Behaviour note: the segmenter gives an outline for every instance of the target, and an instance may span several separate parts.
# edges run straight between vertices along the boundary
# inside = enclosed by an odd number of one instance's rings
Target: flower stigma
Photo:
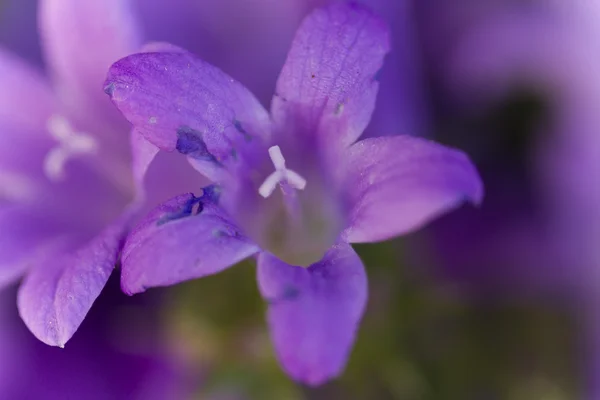
[[[51,181],[61,181],[65,179],[65,164],[71,157],[79,155],[96,153],[98,149],[98,143],[92,136],[86,133],[75,131],[71,124],[65,117],[58,115],[52,115],[47,122],[47,128],[49,133],[59,144],[50,150],[45,157],[43,166],[45,174]]]
[[[268,150],[270,158],[276,170],[268,176],[258,190],[259,194],[264,198],[268,198],[273,192],[278,185],[285,182],[286,183],[293,188],[298,190],[302,190],[306,187],[307,181],[300,175],[294,171],[286,168],[285,161],[279,146],[275,145],[270,147]]]

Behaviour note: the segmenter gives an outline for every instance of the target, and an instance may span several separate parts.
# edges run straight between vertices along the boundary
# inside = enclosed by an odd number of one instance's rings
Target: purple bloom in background
[[[543,112],[526,133],[533,139],[516,138],[524,143],[523,160],[492,155],[480,157],[482,174],[489,177],[487,200],[478,218],[470,218],[468,210],[448,217],[448,223],[440,226],[440,247],[447,256],[446,260],[457,268],[469,268],[464,274],[471,278],[478,275],[492,284],[521,284],[544,291],[580,296],[582,287],[595,292],[599,279],[591,279],[597,270],[598,204],[599,194],[593,172],[598,159],[597,131],[600,126],[600,119],[594,105],[600,101],[600,81],[596,72],[599,65],[594,56],[599,45],[584,39],[594,32],[594,26],[584,22],[595,15],[585,1],[568,7],[559,2],[547,2],[537,7],[507,7],[501,12],[481,16],[458,36],[453,46],[448,46],[443,70],[437,71],[446,96],[454,106],[454,113],[467,118],[486,112],[517,93],[527,91],[543,102]],[[476,132],[490,142],[498,132]],[[481,268],[489,263],[500,268]],[[600,15],[596,9],[596,21],[600,20]],[[455,234],[459,226],[463,235]],[[488,163],[488,158],[494,158],[495,163]]]
[[[133,301],[120,293],[117,279],[113,279],[102,294],[78,333],[65,349],[46,346],[28,333],[20,320],[13,303],[14,291],[8,290],[0,295],[0,389],[3,399],[42,399],[49,400],[70,399],[106,400],[111,399],[182,399],[191,394],[193,387],[183,359],[167,346],[158,329],[158,318],[159,302],[157,296],[142,297]]]
[[[144,174],[156,151],[144,140],[134,134],[132,143],[135,153],[132,161],[128,124],[106,98],[101,90],[106,68],[117,59],[139,49],[141,36],[127,2],[116,0],[93,2],[42,0],[39,5],[39,26],[51,81],[8,52],[0,49],[0,80],[4,89],[0,98],[0,230],[0,288],[25,276],[17,297],[21,316],[33,334],[48,345],[63,346],[75,332],[109,277],[116,263],[128,226],[142,205],[146,196],[141,186]],[[177,164],[169,164],[169,173],[179,177],[165,182],[155,194],[161,201],[181,191],[185,173],[178,174]]]
[[[105,90],[138,132],[162,150],[184,153],[195,168],[214,182],[198,197],[187,193],[172,199],[153,210],[128,238],[122,256],[122,288],[128,293],[140,293],[150,287],[164,286],[216,273],[252,255],[257,255],[259,289],[269,304],[269,324],[279,359],[291,377],[314,386],[338,375],[345,365],[367,298],[367,282],[363,265],[349,243],[382,241],[418,228],[438,215],[468,200],[478,204],[482,196],[482,186],[475,170],[465,155],[428,141],[407,136],[381,137],[356,141],[367,126],[375,106],[379,72],[389,48],[389,33],[386,24],[361,6],[338,4],[316,10],[301,23],[279,78],[270,114],[244,86],[209,64],[172,45],[156,45],[152,51],[132,55],[115,63],[109,71]]]
[[[497,3],[495,12],[472,13],[469,24],[440,8],[433,11],[443,23],[430,23],[426,26],[460,26],[452,36],[446,33],[431,36],[432,43],[443,44],[435,53],[446,58],[435,64],[444,66],[436,71],[443,97],[448,98],[454,113],[466,118],[481,115],[524,90],[543,102],[543,111],[524,134],[530,135],[528,142],[523,139],[522,161],[501,153],[497,157],[481,157],[478,164],[486,184],[487,201],[477,218],[467,211],[455,213],[433,228],[436,250],[445,267],[444,274],[487,296],[491,292],[512,299],[518,296],[561,300],[574,308],[584,320],[582,334],[587,342],[584,346],[587,380],[586,399],[600,398],[600,321],[598,310],[600,276],[598,242],[600,235],[600,193],[597,172],[600,166],[600,114],[597,109],[600,102],[600,41],[600,8],[595,1],[547,2]],[[474,132],[493,143],[495,131]],[[452,9],[473,11],[473,8],[451,5]],[[511,131],[499,131],[504,135],[511,135]],[[496,162],[483,165],[493,158]]]

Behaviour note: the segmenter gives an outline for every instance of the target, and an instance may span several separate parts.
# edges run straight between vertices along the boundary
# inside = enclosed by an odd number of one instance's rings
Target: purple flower
[[[115,60],[138,49],[141,38],[132,14],[123,1],[83,2],[72,0],[42,0],[39,9],[40,32],[51,81],[10,53],[0,50],[0,81],[3,88],[0,103],[0,229],[0,289],[24,276],[18,295],[18,305],[21,316],[34,335],[47,344],[63,347],[74,333],[104,286],[116,263],[128,227],[144,202],[146,194],[142,188],[142,180],[156,150],[144,140],[133,134],[133,169],[128,125],[101,92],[106,69]],[[161,200],[182,190],[181,179],[171,179],[158,190]]]
[[[269,304],[268,318],[279,361],[293,378],[314,386],[341,374],[367,301],[367,281],[363,265],[349,243],[381,241],[417,229],[439,214],[459,205],[466,199],[478,204],[482,197],[482,186],[475,170],[465,155],[428,141],[407,136],[381,137],[356,141],[366,127],[374,110],[378,84],[378,74],[389,47],[389,32],[384,22],[359,5],[338,4],[316,10],[301,23],[278,81],[270,115],[244,86],[209,64],[180,49],[165,45],[150,52],[131,55],[115,63],[109,71],[105,90],[137,131],[160,149],[184,153],[195,168],[215,182],[204,189],[200,197],[185,193],[155,208],[129,236],[122,255],[122,288],[130,294],[216,273],[252,255],[257,255],[259,290]]]

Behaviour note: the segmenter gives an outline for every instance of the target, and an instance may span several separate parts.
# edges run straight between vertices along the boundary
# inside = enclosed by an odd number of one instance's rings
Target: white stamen
[[[57,140],[58,145],[49,151],[44,161],[44,172],[49,179],[55,181],[59,181],[65,178],[64,168],[66,163],[71,157],[83,154],[95,153],[98,148],[98,142],[90,135],[83,132],[76,132],[67,119],[59,115],[52,115],[48,121],[47,126],[49,132],[52,137]]]
[[[275,171],[267,177],[263,184],[259,187],[259,194],[264,198],[269,197],[273,192],[281,180],[282,178],[282,173],[279,171]]]
[[[294,171],[286,168],[285,163],[285,159],[282,154],[281,149],[277,146],[273,146],[268,149],[268,152],[276,171],[270,174],[259,188],[259,194],[264,198],[269,197],[280,182],[285,181],[295,189],[302,190],[306,187],[307,181],[300,175]]]
[[[285,159],[282,154],[281,150],[279,146],[273,146],[268,149],[269,155],[274,166],[277,171],[284,170],[285,170]]]
[[[307,182],[304,178],[294,171],[292,170],[287,169],[286,172],[286,177],[288,184],[289,184],[293,187],[299,190],[303,190],[306,186]]]

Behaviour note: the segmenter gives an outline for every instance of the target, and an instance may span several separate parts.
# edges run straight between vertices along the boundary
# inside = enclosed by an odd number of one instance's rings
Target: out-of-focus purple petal
[[[138,204],[146,203],[152,207],[163,202],[172,195],[196,190],[210,183],[200,175],[178,154],[173,156],[167,152],[159,153],[160,149],[146,139],[140,131],[134,128],[131,133],[131,143],[133,159],[133,174],[136,187],[137,199]],[[171,44],[162,42],[152,42],[146,44],[142,47],[141,52],[165,51],[178,52],[185,52],[185,50]],[[144,207],[142,211],[150,212],[151,208]],[[151,175],[147,180],[146,175],[152,171]],[[164,198],[166,192],[170,195]]]
[[[371,138],[360,141],[350,147],[345,163],[345,180],[344,185],[348,191],[349,203],[352,207],[349,221],[350,225],[344,233],[346,239],[350,242],[371,242],[384,240],[416,229],[448,210],[456,207],[466,200],[476,204],[482,200],[483,194],[482,183],[474,167],[465,154],[427,140],[404,136]]]
[[[317,9],[304,20],[297,32],[287,59],[277,83],[276,93],[272,105],[272,114],[279,131],[285,133],[291,130],[300,134],[312,134],[316,131],[337,143],[349,145],[361,135],[369,121],[374,108],[378,86],[377,75],[383,64],[383,58],[389,50],[389,32],[385,23],[365,8],[355,4],[335,4],[328,7]]]
[[[258,260],[258,280],[261,294],[269,303],[268,318],[272,337],[278,357],[284,368],[294,379],[310,385],[318,385],[339,375],[343,370],[355,339],[356,332],[366,304],[368,288],[367,279],[362,262],[350,245],[340,244],[332,247],[322,260],[306,268],[288,265],[268,253],[260,253]]]
[[[9,118],[0,118],[0,205],[11,203],[30,204],[38,201],[43,197],[48,201],[49,182],[44,172],[44,160],[53,145],[49,135],[44,136],[44,131],[36,128],[32,129],[26,127],[19,123],[8,123]]]
[[[194,192],[209,184],[209,180],[202,176],[189,164],[187,160],[178,153],[162,152],[155,146],[144,138],[135,128],[132,132],[133,170],[137,191],[137,195],[135,207],[140,207],[137,215],[142,216],[150,212],[156,205],[164,202],[175,194]]]
[[[63,347],[76,331],[105,285],[116,264],[129,223],[132,214],[125,213],[114,223],[108,227],[88,244],[73,253],[64,253],[60,256],[38,259],[38,264],[33,267],[27,275],[19,290],[18,297],[18,306],[20,314],[27,326],[38,339],[49,345]]]
[[[53,220],[42,210],[34,210],[27,206],[11,205],[0,208],[0,289],[18,279],[37,260],[45,256],[52,256],[63,250],[71,248],[77,242],[75,237],[67,237],[68,228],[66,222]]]
[[[144,179],[147,171],[150,165],[160,150],[160,149],[145,139],[145,138],[140,132],[135,129],[133,129],[131,133],[131,142],[133,163],[132,167],[133,171],[134,180],[137,187],[137,195],[139,200],[141,201],[145,198]]]
[[[33,64],[37,66],[43,66],[43,61],[37,31],[37,20],[36,11],[38,0],[5,0],[1,3],[2,11],[0,14],[0,43],[11,51]]]
[[[180,195],[155,208],[133,231],[127,239],[122,255],[122,288],[126,293],[131,294],[142,292],[151,287],[172,285],[176,283],[217,273],[258,252],[257,246],[248,240],[218,207],[208,199],[210,195],[205,193],[200,199],[191,194]]]
[[[58,92],[65,107],[65,111],[79,129],[94,132],[104,132],[102,138],[108,145],[125,144],[127,139],[122,134],[125,125],[123,120],[106,99],[102,91],[102,86],[108,67],[118,59],[134,52],[141,46],[142,40],[134,14],[129,0],[108,0],[96,2],[73,0],[41,0],[39,8],[39,21],[41,40]]]
[[[57,217],[94,223],[99,219],[105,222],[104,214],[111,214],[109,220],[115,217],[123,206],[123,200],[121,195],[112,190],[113,182],[108,182],[102,177],[98,180],[98,170],[104,166],[96,165],[93,160],[81,158],[72,158],[65,166],[67,179],[60,182],[51,182],[45,171],[45,163],[49,153],[60,144],[49,131],[48,124],[51,116],[56,114],[56,103],[50,87],[41,75],[23,62],[0,49],[0,83],[4,90],[0,96],[0,206],[5,203],[18,203],[31,205],[35,203]],[[90,207],[98,211],[90,214]],[[90,179],[94,179],[95,184],[90,185]],[[112,214],[115,208],[120,210]],[[77,202],[72,201],[76,196]]]
[[[4,49],[0,48],[0,86],[2,90],[0,97],[0,120],[5,124],[11,124],[26,129],[45,131],[47,120],[54,111],[55,101],[51,88],[40,73]],[[5,136],[4,131],[0,136]]]
[[[114,182],[103,176],[99,176],[95,160],[82,158],[69,160],[66,166],[66,178],[60,182],[51,181],[45,173],[44,163],[53,146],[58,146],[58,142],[53,143],[48,133],[46,137],[43,130],[28,129],[12,124],[6,124],[0,119],[0,208],[11,205],[30,208],[31,213],[45,214],[45,220],[62,221],[80,230],[99,232],[106,222],[116,219],[130,200],[122,193],[115,190]]]
[[[548,100],[564,100],[565,95],[570,97],[566,100],[575,101],[575,97],[596,95],[599,82],[588,80],[594,76],[595,59],[591,50],[600,48],[597,44],[592,43],[588,46],[581,46],[582,34],[556,15],[548,15],[540,13],[520,14],[512,12],[506,12],[483,20],[473,25],[465,33],[446,64],[444,78],[448,87],[458,100],[470,106],[479,106],[481,102],[506,95],[518,85],[526,84],[533,90],[538,90]],[[564,56],[564,62],[558,63],[553,62],[558,55]]]
[[[107,0],[100,2],[82,2],[75,0],[40,0],[39,22],[42,39],[49,65],[60,83],[76,86],[78,94],[90,95],[97,99],[100,94],[106,71],[111,64],[135,50],[141,45],[142,40],[133,11],[129,0]],[[89,88],[89,92],[81,93],[81,91]]]
[[[187,53],[180,51],[135,54],[118,61],[110,68],[104,88],[114,103],[130,122],[151,142],[160,148],[169,151],[177,150],[216,168],[221,164],[234,157],[233,150],[239,150],[246,144],[270,136],[269,117],[265,109],[245,87],[218,69]]]

